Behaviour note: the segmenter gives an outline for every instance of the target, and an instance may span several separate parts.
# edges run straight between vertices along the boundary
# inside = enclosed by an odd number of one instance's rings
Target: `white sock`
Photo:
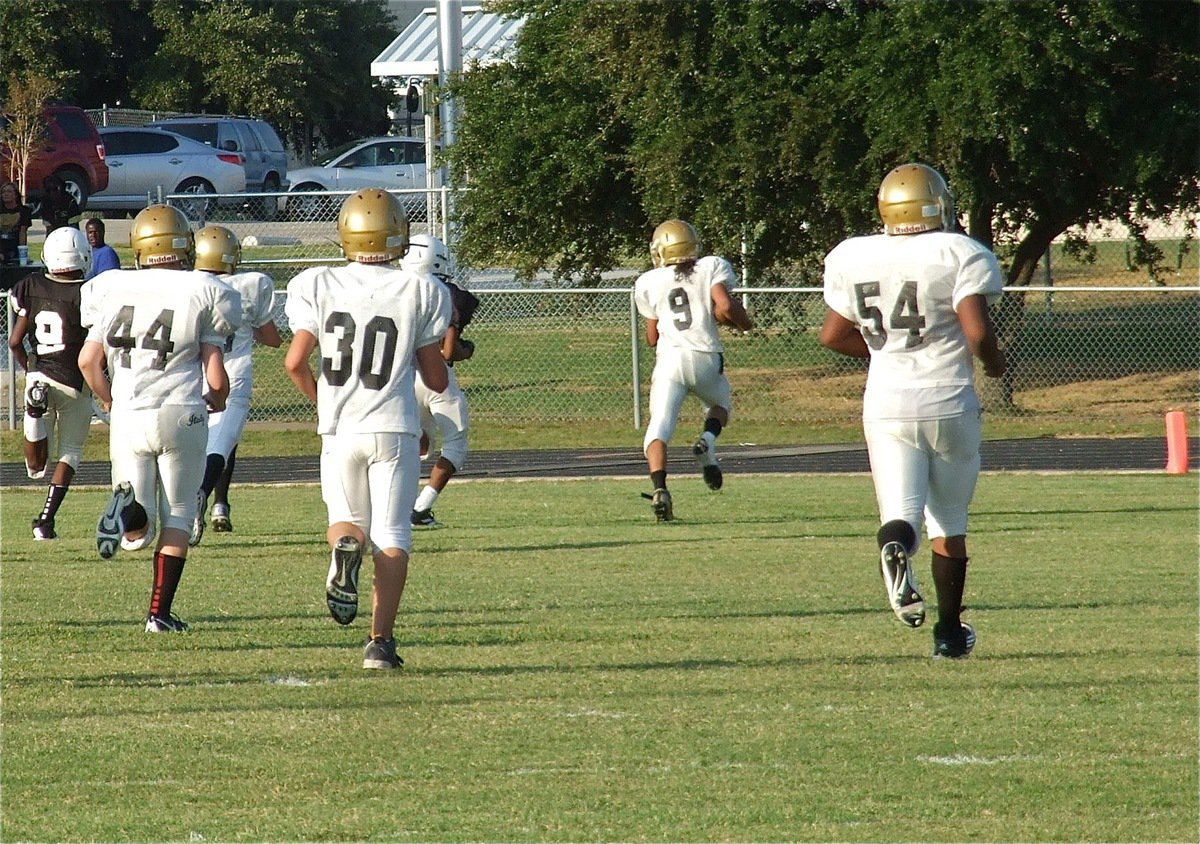
[[[427,484],[421,491],[414,505],[414,510],[419,512],[431,509],[438,498],[439,492]]]

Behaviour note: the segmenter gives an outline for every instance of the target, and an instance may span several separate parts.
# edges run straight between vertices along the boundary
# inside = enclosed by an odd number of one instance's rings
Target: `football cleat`
[[[403,659],[396,653],[396,643],[394,638],[373,637],[368,642],[364,650],[363,669],[394,669],[403,667]]]
[[[961,622],[959,630],[947,635],[943,629],[942,623],[938,622],[934,627],[934,658],[965,659],[970,655],[976,643],[976,634],[972,626]]]
[[[124,534],[123,510],[135,501],[132,485],[127,482],[121,482],[114,489],[108,506],[97,524],[96,541],[99,554],[103,559],[111,559],[115,554]]]
[[[215,532],[232,532],[233,530],[230,514],[230,508],[228,504],[215,503],[212,508],[211,514],[211,529]]]
[[[58,536],[55,530],[55,525],[53,520],[44,520],[39,518],[34,520],[32,524],[32,531],[34,540],[42,541],[47,540],[57,540]]]
[[[165,617],[153,615],[148,615],[145,626],[145,632],[150,633],[162,633],[185,632],[189,629],[189,625],[185,622],[173,615]]]
[[[707,439],[700,437],[693,446],[693,455],[701,469],[705,482],[710,489],[715,491],[721,489],[723,482],[723,474]]]
[[[26,400],[25,409],[25,414],[31,418],[36,419],[43,417],[48,409],[49,387],[44,382],[36,381],[30,386]]]
[[[667,489],[660,488],[655,490],[651,498],[651,505],[657,522],[665,522],[673,520],[673,504],[671,495]]]
[[[411,523],[413,527],[428,528],[433,528],[440,527],[440,523],[435,518],[431,509],[418,511],[414,509],[411,514]]]
[[[207,497],[202,490],[197,492],[197,508],[188,542],[189,546],[192,547],[199,545],[202,540],[206,525],[204,517],[207,506]]]
[[[359,597],[357,587],[362,558],[362,546],[353,536],[344,536],[338,539],[332,553],[332,558],[327,581],[327,605],[332,616],[338,624],[349,625],[357,615]]]
[[[907,552],[899,542],[888,542],[881,548],[881,570],[891,608],[901,622],[912,628],[920,627],[925,619],[925,611],[924,602],[917,583],[916,575],[911,566]]]

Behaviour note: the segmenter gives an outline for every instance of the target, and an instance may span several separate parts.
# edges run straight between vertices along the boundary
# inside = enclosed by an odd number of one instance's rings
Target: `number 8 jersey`
[[[903,236],[881,234],[844,240],[825,257],[824,298],[828,307],[859,327],[871,354],[864,399],[863,420],[907,420],[949,418],[980,408],[974,385],[972,356],[955,310],[968,295],[984,295],[991,303],[1002,293],[1003,276],[995,255],[980,243],[962,234],[935,231]]]
[[[203,271],[151,269],[109,271],[84,284],[81,290],[81,320],[88,333],[87,341],[104,345],[115,407],[131,410],[147,410],[169,405],[204,406],[204,381],[199,347],[203,343],[224,347],[227,337],[240,327],[242,307],[240,293]]]
[[[416,349],[440,342],[450,325],[452,303],[445,287],[431,277],[386,265],[375,265],[352,262],[342,267],[315,267],[298,274],[288,285],[285,311],[293,334],[304,330],[316,337],[321,358],[317,377],[318,434],[355,433],[397,433],[420,434],[420,421],[414,386]]]

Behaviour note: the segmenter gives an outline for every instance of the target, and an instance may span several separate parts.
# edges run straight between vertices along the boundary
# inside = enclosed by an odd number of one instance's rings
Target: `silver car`
[[[100,133],[106,147],[109,181],[107,188],[92,195],[88,202],[88,210],[136,212],[170,194],[237,194],[246,192],[246,176],[240,154],[218,150],[184,136],[158,129],[142,128],[101,128]],[[191,219],[203,219],[211,215],[216,200],[198,200],[193,201],[173,200]],[[241,205],[244,199],[223,200],[231,205]]]
[[[376,187],[390,190],[405,189],[425,190],[426,184],[426,141],[421,137],[381,136],[355,141],[336,148],[325,154],[316,166],[294,169],[289,172],[291,193],[353,192],[363,188]],[[287,203],[288,216],[294,220],[335,218],[345,195],[329,197],[289,196]],[[425,200],[424,194],[414,193],[399,196],[413,220],[424,214]]]

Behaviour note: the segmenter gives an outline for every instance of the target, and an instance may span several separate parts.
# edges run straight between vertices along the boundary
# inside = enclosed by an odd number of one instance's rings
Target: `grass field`
[[[406,669],[384,675],[360,669],[365,621],[339,629],[323,608],[323,507],[316,487],[236,488],[233,535],[209,535],[190,560],[175,610],[194,625],[190,634],[153,637],[140,630],[151,580],[148,552],[100,561],[92,534],[105,492],[75,489],[60,514],[57,544],[28,539],[41,491],[3,491],[3,737],[0,840],[32,841],[1195,841],[1198,827],[1197,493],[1194,475],[984,475],[973,510],[966,618],[977,627],[980,642],[970,661],[932,661],[930,632],[903,628],[886,607],[874,551],[875,502],[866,476],[728,477],[725,492],[713,496],[694,477],[674,479],[678,523],[654,525],[639,480],[456,483],[437,507],[446,529],[418,534],[399,636]],[[920,571],[928,582],[928,549],[921,550]]]

